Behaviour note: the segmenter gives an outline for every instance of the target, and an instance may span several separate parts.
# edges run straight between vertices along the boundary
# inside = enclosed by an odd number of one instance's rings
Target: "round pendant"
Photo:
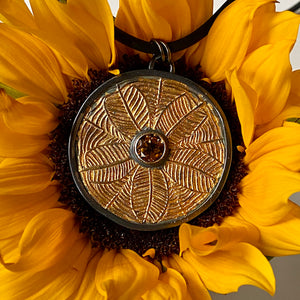
[[[195,217],[209,207],[218,196],[224,185],[229,171],[231,160],[231,138],[227,122],[218,104],[206,90],[188,79],[171,73],[152,70],[143,70],[125,73],[106,82],[94,91],[87,99],[81,108],[74,122],[69,143],[69,156],[71,171],[75,182],[82,195],[94,209],[114,221],[126,227],[139,230],[156,230],[176,226]]]

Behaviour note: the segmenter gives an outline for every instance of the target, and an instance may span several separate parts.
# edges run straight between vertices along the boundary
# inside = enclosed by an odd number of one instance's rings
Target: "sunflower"
[[[291,120],[300,118],[300,71],[292,71],[289,60],[289,54],[296,39],[300,17],[290,12],[275,13],[275,0],[236,0],[219,15],[206,38],[187,49],[175,54],[174,58],[193,70],[200,82],[228,100],[227,105],[236,107],[237,117],[233,112],[231,118],[240,123],[241,136],[232,142],[243,161],[236,170],[243,169],[235,189],[238,205],[234,204],[219,220],[217,214],[210,218],[212,223],[184,223],[176,230],[145,233],[154,243],[152,248],[138,241],[140,234],[120,232],[109,240],[113,227],[106,228],[106,235],[102,235],[94,229],[103,226],[101,219],[90,217],[90,208],[79,207],[73,196],[74,186],[65,167],[65,156],[59,156],[65,151],[70,122],[89,93],[119,69],[129,69],[148,60],[147,54],[140,54],[141,59],[137,59],[132,50],[114,42],[114,21],[106,1],[89,0],[46,1],[30,0],[32,13],[22,0],[1,0],[0,13],[0,66],[1,97],[0,106],[0,215],[1,295],[5,299],[211,299],[208,290],[220,293],[235,292],[241,285],[251,284],[275,294],[275,279],[267,257],[300,254],[300,208],[288,199],[292,194],[300,190],[300,124]],[[169,0],[157,1],[122,0],[115,23],[121,29],[144,40],[161,39],[167,42],[187,35],[208,19],[212,13],[212,1],[179,0],[175,3]],[[91,228],[92,222],[101,224]],[[172,246],[177,240],[179,247]],[[228,101],[229,94],[233,101]]]

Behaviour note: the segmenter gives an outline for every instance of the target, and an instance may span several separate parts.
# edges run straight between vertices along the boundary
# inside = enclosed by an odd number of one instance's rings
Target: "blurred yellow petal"
[[[62,76],[60,68],[56,59],[52,51],[36,37],[12,28],[6,25],[0,23],[0,37],[1,41],[0,48],[0,81],[26,94],[56,103],[62,104],[65,100],[67,96],[67,92],[64,80]]]
[[[18,259],[19,257],[18,244],[21,238],[23,232],[20,233],[7,238],[0,239],[0,256],[3,261],[11,263],[15,263]],[[1,264],[0,264],[1,267],[3,265]]]
[[[1,0],[0,3],[0,20],[4,22],[7,22],[13,25],[18,26],[26,26],[33,27],[34,25],[33,17],[24,1],[25,0]]]
[[[247,148],[253,139],[255,126],[254,121],[254,109],[253,105],[257,100],[257,95],[255,91],[244,82],[238,78],[236,71],[231,72],[233,73],[227,73],[227,79],[231,87],[239,119],[241,125],[241,129],[244,143]]]
[[[262,226],[258,225],[261,235],[260,245],[259,247],[264,254],[268,256],[278,256],[299,254],[300,250],[300,207],[289,200],[290,212],[283,217],[279,222],[270,226]]]
[[[273,295],[275,291],[275,280],[272,269],[268,261],[265,257],[255,246],[245,243],[238,243],[233,245],[225,251],[218,251],[210,254],[204,257],[198,255],[191,251],[185,251],[183,254],[183,259],[189,263],[191,267],[195,269],[198,272],[207,288],[212,291],[224,294],[237,291],[240,286],[245,285],[253,285],[265,290]]]
[[[299,26],[300,22],[300,16],[294,13],[288,11],[282,12],[275,12],[275,3],[268,3],[258,9],[254,17],[253,22],[253,30],[252,39],[249,46],[248,52],[251,52],[260,47],[267,44],[274,44],[282,40],[296,40]]]
[[[271,129],[282,126],[283,125],[285,120],[291,118],[300,118],[300,83],[299,85],[300,79],[300,70],[295,70],[297,71],[292,72],[292,82],[290,94],[288,98],[285,106],[281,112],[276,117],[266,124],[261,125],[256,128],[256,136],[260,136]]]
[[[0,113],[7,128],[8,128],[12,131],[17,132],[22,134],[33,135],[40,135],[47,134],[51,131],[54,130],[57,125],[58,110],[53,104],[37,99],[30,97],[23,97],[16,100],[10,97],[4,93],[0,91]]]
[[[183,300],[187,300],[191,299],[191,298],[187,290],[187,286],[185,281],[181,274],[177,271],[171,268],[167,268],[166,272],[160,273],[159,280],[156,286],[141,297],[144,300],[157,300],[161,299],[162,300],[166,299]]]
[[[194,30],[201,26],[206,21],[212,16],[213,10],[213,1],[209,0],[204,0],[206,1],[191,1],[189,2],[190,6],[192,23],[193,27],[192,30]],[[187,49],[185,55],[185,61],[187,66],[191,67],[199,65],[204,51],[207,38],[205,38],[200,41]],[[195,19],[197,22],[193,22]],[[196,16],[193,15],[196,14]]]
[[[261,163],[267,160],[272,161],[292,171],[300,171],[300,124],[292,123],[295,126],[288,126],[289,121],[282,127],[276,128],[269,131],[255,140],[249,147],[246,151],[245,162],[251,170]]]
[[[273,2],[272,0],[236,0],[225,9],[216,20],[209,32],[203,55],[200,63],[206,75],[213,81],[225,80],[225,71],[232,71],[240,66],[246,54],[251,38],[253,25],[252,21],[255,13],[258,8],[266,3]]]
[[[65,4],[55,1],[48,0],[44,1],[34,0],[30,1],[38,31],[34,32],[62,55],[62,57],[58,56],[58,59],[66,59],[80,77],[86,77],[88,68],[106,69],[115,61],[113,18],[107,1],[103,1],[89,0],[91,1],[77,0],[69,1]],[[63,60],[61,64],[65,64]]]
[[[98,252],[88,263],[84,276],[79,289],[77,293],[76,294],[75,300],[89,299],[98,300],[104,299],[104,298],[97,290],[95,282],[97,266],[102,254],[102,252]]]
[[[56,186],[50,186],[40,192],[32,194],[20,195],[0,195],[0,204],[1,208],[0,215],[0,233],[1,239],[7,238],[17,234],[23,231],[28,223],[34,216],[43,211],[48,209],[59,205],[58,200],[60,195]]]
[[[153,248],[148,249],[142,256],[145,257],[149,256],[149,258],[150,256],[153,260],[155,256],[155,249]]]
[[[289,54],[294,41],[289,40],[285,40],[272,44],[263,46],[250,54],[246,59],[238,73],[238,77],[249,86],[256,91],[258,99],[252,104],[254,108],[255,124],[261,124],[266,123],[270,121],[279,114],[285,105],[289,94],[290,93],[292,69],[289,60]]]
[[[41,155],[37,155],[39,156],[24,158],[5,158],[0,164],[0,195],[19,195],[35,193],[44,190],[47,186],[51,185],[51,180],[54,174],[51,164],[47,158]]]
[[[72,251],[76,252],[75,246],[75,242],[81,238],[81,236],[75,223],[75,218],[73,213],[61,208],[52,208],[44,211],[35,216],[27,225],[18,246],[19,250],[19,257],[18,261],[12,264],[6,262],[5,266],[8,270],[20,272],[24,271],[33,272],[37,272],[51,267],[63,258],[67,256],[68,252]]]
[[[15,132],[8,128],[4,122],[3,117],[0,112],[0,129],[1,133],[0,138],[0,155],[6,157],[24,157],[33,155],[38,153],[47,147],[50,141],[48,136],[46,135],[35,136],[31,135],[26,135]]]
[[[130,250],[125,250],[123,249],[118,252],[114,250],[104,252],[98,264],[96,275],[96,285],[99,292],[105,299],[138,299],[148,290],[153,288],[157,283],[159,275],[159,270],[152,263],[148,262],[136,253]]]
[[[192,299],[210,300],[211,298],[209,293],[207,289],[204,285],[199,275],[196,271],[195,268],[191,268],[191,267],[184,259],[177,255],[172,255],[172,256],[168,258],[168,263],[170,267],[178,271],[184,278],[186,282],[188,289],[189,294],[190,294]]]
[[[119,9],[116,20],[116,25],[128,33],[145,40],[150,40],[154,38],[169,41],[177,39],[189,33],[191,29],[191,16],[189,4],[186,0],[181,0],[176,2],[176,6],[172,0],[160,1],[156,0],[152,1],[145,0],[141,1],[133,0],[121,0]],[[181,22],[183,18],[186,22]]]
[[[259,237],[259,233],[254,225],[245,221],[232,217],[227,217],[220,226],[216,224],[210,227],[206,228],[190,225],[185,223],[181,225],[179,230],[180,252],[181,254],[188,249],[196,253],[200,256],[205,256],[220,250],[225,250],[238,242],[248,242],[253,244],[257,243]]]
[[[67,247],[67,253],[51,267],[37,272],[33,270],[27,270],[19,272],[13,272],[0,267],[0,278],[1,282],[0,291],[1,296],[5,299],[51,299],[55,296],[58,299],[73,299],[77,292],[83,277],[85,273],[91,250],[90,245],[87,241],[81,239],[74,242],[72,248],[69,248],[62,240],[61,248]]]
[[[287,170],[283,167],[280,162],[276,163],[267,159],[259,163],[241,182],[241,188],[242,192],[239,196],[239,202],[242,208],[239,213],[247,220],[252,220],[250,221],[257,225],[271,225],[278,222],[282,217],[282,216],[290,211],[290,207],[287,205],[288,199],[292,194],[300,190],[300,173]]]

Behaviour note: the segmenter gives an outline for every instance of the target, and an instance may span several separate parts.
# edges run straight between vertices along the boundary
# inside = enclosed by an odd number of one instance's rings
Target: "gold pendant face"
[[[215,200],[222,189],[229,171],[231,159],[231,139],[226,119],[214,99],[203,89],[191,81],[171,73],[149,70],[126,73],[105,83],[93,92],[86,101],[77,116],[72,131],[69,146],[69,154],[71,170],[76,184],[85,199],[98,211],[121,225],[138,230],[155,230],[176,226],[193,218],[201,213]]]

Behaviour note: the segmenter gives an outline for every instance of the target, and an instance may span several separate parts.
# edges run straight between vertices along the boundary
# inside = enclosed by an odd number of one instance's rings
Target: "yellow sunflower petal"
[[[160,274],[158,283],[155,287],[142,296],[142,300],[157,300],[161,299],[162,300],[166,299],[183,300],[187,300],[191,299],[191,298],[187,290],[187,286],[185,281],[181,274],[177,271],[171,268],[167,268],[166,272]]]
[[[226,76],[232,90],[232,95],[233,95],[241,127],[242,134],[245,146],[248,147],[252,140],[253,139],[255,126],[254,121],[254,110],[253,105],[257,100],[257,95],[255,91],[244,82],[238,78],[236,71],[231,72],[233,73],[227,73]]]
[[[53,104],[41,101],[41,100],[30,97],[23,97],[16,100],[10,97],[0,90],[0,113],[7,128],[15,132],[28,135],[40,135],[47,134],[54,129],[57,125],[58,110]]]
[[[54,174],[52,166],[46,157],[39,155],[38,156],[26,158],[5,158],[0,164],[0,195],[21,195],[34,193],[39,192],[43,190],[51,184],[51,180]]]
[[[30,220],[36,215],[40,212],[59,205],[57,201],[60,195],[56,186],[50,186],[40,192],[32,194],[22,195],[0,195],[0,204],[1,208],[0,215],[0,233],[1,239],[7,238],[17,234],[23,231]]]
[[[0,138],[0,155],[6,157],[23,157],[30,156],[36,154],[40,152],[47,147],[50,141],[47,135],[34,136],[30,135],[26,135],[15,132],[8,128],[4,122],[3,117],[0,112],[0,129],[1,133]]]
[[[28,224],[25,229],[19,244],[19,258],[17,262],[13,264],[5,264],[5,266],[8,270],[20,272],[24,271],[33,272],[37,272],[51,267],[67,255],[71,251],[76,252],[75,245],[76,240],[80,239],[80,235],[77,226],[75,226],[75,218],[72,212],[66,210],[61,208],[52,208],[44,211],[35,216]]]
[[[64,80],[58,63],[50,49],[37,38],[33,36],[10,27],[5,24],[0,24],[0,37],[1,41],[0,48],[0,81],[26,94],[56,103],[63,103],[67,96],[67,92]]]
[[[270,226],[262,226],[258,225],[261,234],[260,247],[259,247],[264,254],[268,256],[278,256],[300,254],[300,207],[292,202],[290,200],[288,204],[290,207],[290,212],[285,216],[277,223]]]
[[[194,30],[199,27],[207,20],[210,18],[213,12],[213,1],[209,0],[205,0],[207,1],[191,1],[190,3],[191,17],[193,23],[193,27],[192,29]],[[199,42],[187,49],[185,55],[185,60],[187,65],[191,67],[199,64],[204,51],[207,38],[204,38]],[[197,20],[197,23],[193,22],[193,20]],[[193,15],[196,14],[196,16]]]
[[[172,256],[168,258],[168,263],[170,267],[178,271],[184,278],[186,282],[188,287],[188,291],[193,299],[209,300],[212,298],[211,297],[207,289],[204,285],[199,275],[194,268],[191,268],[191,267],[184,259],[177,255],[172,255]]]
[[[183,259],[189,263],[191,268],[193,268],[198,272],[207,288],[212,291],[224,294],[237,291],[241,285],[253,285],[265,290],[273,295],[275,291],[275,280],[271,266],[265,256],[254,246],[246,243],[238,243],[233,245],[225,251],[218,251],[203,257],[198,255],[191,251],[185,251],[183,254]]]
[[[76,292],[76,295],[75,300],[90,299],[100,300],[104,298],[103,297],[98,291],[95,283],[97,266],[102,254],[102,252],[98,252],[88,263],[87,270],[86,268],[85,274],[77,294]]]
[[[0,20],[4,22],[7,22],[13,25],[18,26],[26,26],[33,27],[34,25],[33,17],[24,1],[25,0],[1,0],[0,13]]]
[[[252,39],[249,46],[248,52],[251,52],[260,47],[267,44],[274,44],[282,40],[296,40],[300,21],[300,16],[294,13],[286,11],[284,12],[275,12],[275,3],[269,3],[257,10],[253,20],[253,30]]]
[[[266,123],[270,121],[279,114],[285,105],[289,94],[290,93],[292,69],[289,60],[289,54],[294,41],[288,40],[284,40],[274,44],[266,45],[261,47],[250,54],[242,65],[238,73],[238,77],[249,86],[256,91],[258,99],[252,104],[255,110],[255,124],[261,124]]]
[[[60,53],[70,64],[80,77],[87,76],[87,68],[107,69],[113,63],[115,58],[114,39],[113,18],[107,1],[97,1],[93,0],[89,1],[77,0],[69,1],[65,4],[55,1],[48,0],[46,1],[30,0],[33,11],[35,21],[39,30],[34,32]]]
[[[259,234],[255,226],[249,223],[234,217],[227,217],[220,226],[216,225],[206,228],[190,225],[185,223],[181,225],[179,231],[180,251],[181,255],[185,251],[189,249],[194,252],[196,252],[200,256],[205,256],[217,251],[226,249],[236,243],[244,241],[256,244],[259,238]]]
[[[4,262],[6,262],[15,263],[18,259],[19,257],[18,244],[21,238],[22,234],[23,233],[19,233],[19,234],[12,236],[8,238],[0,239],[0,256]]]
[[[274,1],[270,0],[236,0],[223,11],[214,23],[208,35],[203,55],[200,63],[207,76],[213,81],[219,81],[225,79],[225,71],[231,71],[240,66],[246,54],[251,38],[253,24],[252,21],[255,13],[258,8],[265,4]]]
[[[278,222],[282,217],[282,216],[290,211],[290,207],[287,205],[288,199],[292,194],[300,190],[300,173],[290,171],[285,169],[280,163],[281,162],[275,163],[272,161],[266,160],[261,162],[241,181],[241,188],[242,192],[239,196],[239,202],[242,208],[239,213],[246,219],[251,220],[254,224],[267,225],[271,225]]]
[[[175,6],[173,1],[169,0],[165,1],[151,1],[121,0],[116,20],[116,25],[127,32],[135,36],[146,40],[150,40],[153,38],[169,41],[181,37],[190,32],[191,28],[191,16],[189,4],[186,0],[177,1]],[[181,22],[183,18],[186,22]]]
[[[249,147],[246,151],[246,155],[244,159],[246,164],[249,166],[250,170],[254,169],[258,165],[266,160],[270,160],[276,162],[281,165],[293,171],[300,171],[300,124],[294,123],[294,126],[288,126],[288,121],[284,127],[275,128],[269,131],[254,141]]]
[[[122,250],[119,252],[112,250],[104,252],[98,264],[96,275],[96,285],[99,292],[105,299],[138,299],[148,290],[154,287],[157,283],[159,275],[159,269],[147,261],[131,250]]]
[[[41,271],[37,272],[30,270],[26,270],[22,272],[12,272],[4,268],[0,268],[0,277],[1,281],[0,292],[1,296],[7,299],[52,299],[54,295],[58,299],[73,299],[75,294],[77,293],[90,256],[91,248],[87,241],[80,239],[73,243],[73,246],[64,257],[51,267]],[[68,247],[62,240],[61,248]]]
[[[299,86],[300,78],[300,70],[295,70],[297,71],[292,72],[292,82],[290,94],[288,98],[285,106],[283,110],[273,119],[268,123],[257,127],[256,130],[256,136],[260,136],[271,129],[282,126],[283,125],[285,120],[291,118],[300,118],[300,84]]]

